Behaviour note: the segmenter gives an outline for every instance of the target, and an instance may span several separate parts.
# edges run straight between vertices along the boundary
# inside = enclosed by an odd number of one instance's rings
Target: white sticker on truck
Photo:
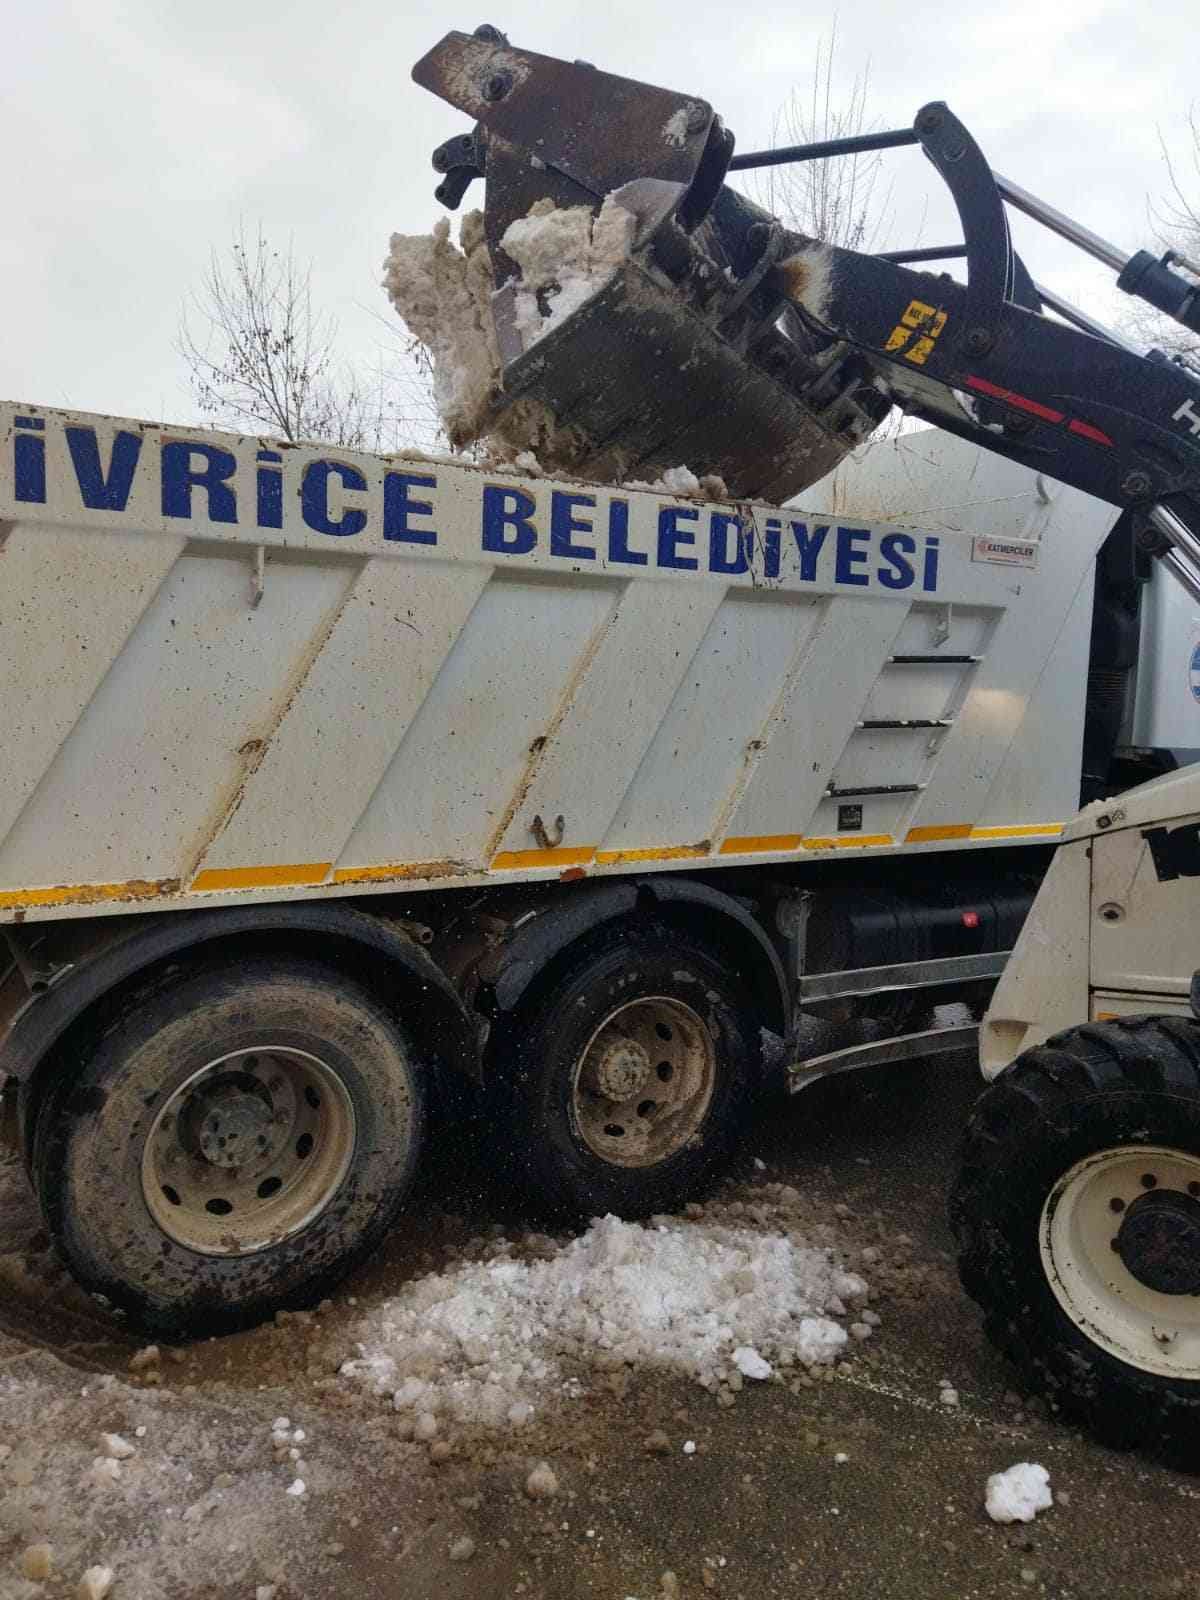
[[[973,539],[973,561],[1036,568],[1039,546],[1037,541],[1009,539],[999,539],[981,534]]]

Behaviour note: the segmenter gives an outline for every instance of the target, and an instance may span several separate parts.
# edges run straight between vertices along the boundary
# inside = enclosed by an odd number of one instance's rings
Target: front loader
[[[414,80],[476,119],[476,127],[435,150],[439,200],[455,208],[475,178],[485,179],[483,223],[495,280],[493,311],[503,370],[494,410],[533,398],[583,441],[576,468],[601,477],[618,465],[632,477],[688,461],[722,477],[734,498],[785,500],[821,478],[884,420],[893,407],[1131,512],[1139,541],[1200,599],[1200,371],[1155,352],[1144,355],[1033,280],[1011,243],[1005,205],[1014,206],[1118,272],[1118,285],[1194,331],[1200,331],[1200,267],[1177,256],[1128,255],[993,171],[963,123],[941,102],[922,107],[911,128],[738,156],[732,135],[704,101],[512,47],[500,31],[486,24],[472,34],[450,33],[413,68]],[[949,187],[963,228],[963,243],[876,256],[834,246],[792,232],[723,182],[730,171],[917,144]],[[521,277],[503,242],[510,226],[538,206],[602,208],[610,198],[636,218],[629,256],[590,298],[531,338],[514,308]],[[931,260],[963,259],[966,282],[926,268]]]
[[[1194,1467],[1200,1454],[1200,992],[1196,880],[1200,873],[1200,768],[1193,765],[1086,808],[1065,832],[979,1032],[981,1064],[990,1084],[969,1119],[950,1207],[964,1286],[982,1308],[990,1338],[1020,1366],[1031,1386],[1115,1444],[1141,1443]]]
[[[1200,332],[1200,266],[1177,255],[1126,254],[993,171],[962,122],[942,103],[923,106],[910,128],[743,156],[707,102],[518,49],[487,26],[446,36],[414,69],[415,79],[475,119],[475,129],[438,149],[439,199],[455,207],[474,178],[485,179],[484,227],[495,275],[494,315],[503,368],[493,410],[533,398],[582,441],[581,470],[648,474],[683,461],[722,475],[733,497],[785,499],[818,481],[895,408],[1118,507],[1132,561],[1158,560],[1200,605],[1200,374],[1185,361],[1137,350],[1035,281],[1011,245],[1005,205],[1018,209],[1115,270],[1119,287]],[[1194,880],[1200,876],[1200,768],[1191,768],[1091,806],[1067,830],[982,1030],[985,1074],[995,1079],[971,1119],[952,1207],[965,1286],[984,1309],[990,1337],[1020,1365],[1029,1384],[1112,1440],[1150,1445],[1196,1465],[1200,1451],[1200,996],[1191,975],[1200,963]],[[736,170],[917,144],[952,191],[963,231],[961,244],[882,255],[847,250],[791,232],[724,182]],[[592,296],[532,339],[515,311],[521,274],[503,245],[508,228],[539,204],[600,210],[610,197],[637,219],[628,256]],[[963,261],[961,281],[931,264]]]

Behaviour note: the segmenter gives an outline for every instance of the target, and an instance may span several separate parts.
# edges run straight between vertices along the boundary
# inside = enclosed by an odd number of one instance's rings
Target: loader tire
[[[1080,1026],[1063,1032],[1018,1058],[981,1096],[969,1119],[949,1206],[962,1284],[984,1313],[986,1334],[1053,1407],[1115,1447],[1141,1447],[1192,1470],[1200,1465],[1200,1024],[1185,1018],[1145,1016]]]
[[[315,962],[263,956],[234,966],[191,973],[133,1001],[84,1046],[82,1065],[58,1073],[40,1096],[31,1153],[35,1189],[52,1236],[79,1282],[150,1333],[189,1337],[244,1329],[277,1311],[314,1304],[378,1242],[397,1216],[414,1176],[425,1121],[422,1079],[398,1021],[366,991]]]
[[[761,1079],[759,1033],[745,989],[710,949],[671,926],[611,926],[573,948],[529,1004],[495,1033],[492,1056],[507,1171],[539,1210],[576,1222],[611,1213],[630,1220],[681,1206],[724,1174]]]

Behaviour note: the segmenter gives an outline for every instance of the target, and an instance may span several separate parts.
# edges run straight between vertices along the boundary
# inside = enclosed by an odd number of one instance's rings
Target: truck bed
[[[945,435],[919,432],[873,449],[806,496],[807,510],[698,502],[657,492],[554,481],[456,461],[387,457],[4,403],[0,420],[0,921],[615,873],[807,860],[824,852],[911,853],[1053,837],[1076,808],[1094,556],[1112,520],[1112,509]]]

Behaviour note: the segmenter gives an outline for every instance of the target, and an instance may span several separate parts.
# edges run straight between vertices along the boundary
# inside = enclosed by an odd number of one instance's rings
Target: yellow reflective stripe
[[[598,851],[595,857],[597,864],[607,864],[661,860],[702,858],[710,855],[710,845],[706,844]]]
[[[905,836],[905,843],[928,842],[969,838],[973,829],[969,823],[960,824],[928,825],[911,828]]]
[[[727,838],[720,847],[720,854],[736,854],[792,851],[799,847],[803,837],[800,833],[760,836],[748,836]]]
[[[800,834],[783,834],[779,835],[734,837],[724,840],[720,854],[766,853],[787,852],[802,848],[811,851],[829,849],[888,846],[893,845],[896,840],[889,834],[850,834],[822,837],[807,837]]]
[[[491,862],[491,870],[509,870],[555,866],[583,865],[591,862],[595,854],[595,846],[581,847],[565,847],[505,852],[498,853]]]
[[[321,862],[203,870],[188,885],[189,892],[230,892],[248,889],[312,885],[384,882],[391,880],[443,878],[472,872],[468,863],[447,859],[412,863],[390,863],[341,868],[331,873],[332,862]],[[57,905],[151,900],[178,894],[182,888],[179,878],[102,883],[89,883],[0,890],[0,910]],[[704,859],[713,853],[708,843],[597,852],[594,846],[552,848],[498,853],[490,864],[493,871],[582,866],[594,861],[603,865],[682,859]],[[897,842],[890,834],[845,834],[814,838],[795,833],[726,838],[718,849],[721,856],[890,847]],[[961,839],[1048,838],[1061,834],[1064,823],[979,826],[964,824],[927,825],[908,830],[903,843]]]
[[[1041,837],[1060,834],[1064,825],[1060,823],[1027,825],[972,827],[969,836],[974,839],[1021,837]]]
[[[366,883],[419,878],[423,879],[447,877],[467,873],[472,870],[467,864],[449,859],[410,863],[390,863],[337,869],[333,874],[332,882],[337,884],[362,882]]]
[[[849,848],[889,846],[895,843],[893,836],[886,834],[869,835],[849,834],[825,837],[807,837],[803,839],[803,846],[806,850],[841,849]]]
[[[189,886],[191,892],[227,891],[255,888],[318,884],[324,882],[333,863],[325,862],[206,870],[198,873]]]
[[[174,878],[155,880],[131,880],[113,883],[86,883],[13,890],[0,890],[0,909],[4,909],[73,903],[86,904],[125,900],[142,901],[178,894],[181,880]]]

